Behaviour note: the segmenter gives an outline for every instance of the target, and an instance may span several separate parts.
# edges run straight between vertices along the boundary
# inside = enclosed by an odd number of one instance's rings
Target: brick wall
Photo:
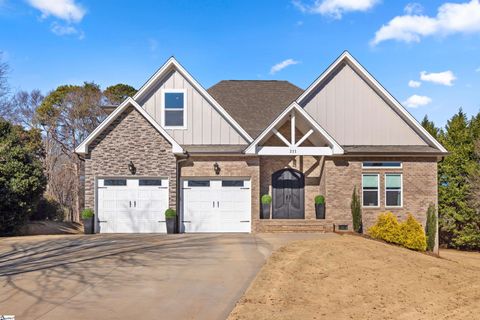
[[[357,158],[343,159],[328,159],[325,164],[326,178],[326,205],[327,217],[333,219],[336,224],[348,224],[352,230],[350,204],[352,192],[355,184],[361,199],[361,178],[362,172],[369,173],[379,173],[380,179],[380,189],[379,208],[362,208],[364,231],[374,224],[379,213],[387,211],[393,212],[401,220],[405,219],[406,215],[410,213],[425,226],[426,211],[430,203],[437,204],[437,162],[435,158],[395,158],[394,161],[403,161],[403,167],[399,169],[362,169],[362,161],[383,161],[379,158]],[[385,180],[384,173],[403,173],[403,208],[385,208]]]
[[[92,143],[89,148],[89,154],[85,160],[85,207],[94,209],[95,199],[95,178],[120,176],[125,177],[167,177],[169,181],[169,206],[175,209],[176,201],[176,162],[175,157],[171,150],[171,146],[167,140],[137,111],[133,107],[129,107],[110,124]],[[128,165],[131,160],[137,169],[136,174],[132,175],[128,169]]]

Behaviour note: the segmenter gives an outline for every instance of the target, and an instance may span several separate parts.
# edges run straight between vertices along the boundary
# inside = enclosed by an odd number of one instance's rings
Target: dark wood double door
[[[305,180],[304,175],[300,171],[289,168],[277,171],[272,176],[272,219],[304,219],[304,192]]]

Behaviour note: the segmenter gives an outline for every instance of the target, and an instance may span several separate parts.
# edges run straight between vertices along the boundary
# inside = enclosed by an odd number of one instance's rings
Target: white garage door
[[[183,181],[183,211],[182,224],[184,232],[251,232],[251,199],[250,180],[242,179],[216,180],[218,179],[193,179]]]
[[[166,233],[166,226],[164,213],[168,206],[168,179],[154,178],[156,179],[135,179],[114,178],[110,179],[99,179],[97,187],[98,203],[97,201],[98,221],[98,231],[102,233]]]

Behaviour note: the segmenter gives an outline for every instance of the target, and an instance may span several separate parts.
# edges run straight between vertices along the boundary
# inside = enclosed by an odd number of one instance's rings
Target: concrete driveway
[[[20,319],[225,319],[273,250],[293,240],[335,236],[331,234],[262,234],[258,235],[240,234],[193,234],[187,235],[101,235],[79,236],[43,236],[0,239],[0,314],[14,314]]]

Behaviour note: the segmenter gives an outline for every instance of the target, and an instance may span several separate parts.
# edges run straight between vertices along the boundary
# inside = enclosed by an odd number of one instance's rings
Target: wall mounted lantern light
[[[128,168],[130,172],[134,175],[136,172],[136,168],[131,160],[129,164],[128,163]]]
[[[216,161],[213,166],[215,174],[218,175],[220,174],[221,169],[218,163]]]

